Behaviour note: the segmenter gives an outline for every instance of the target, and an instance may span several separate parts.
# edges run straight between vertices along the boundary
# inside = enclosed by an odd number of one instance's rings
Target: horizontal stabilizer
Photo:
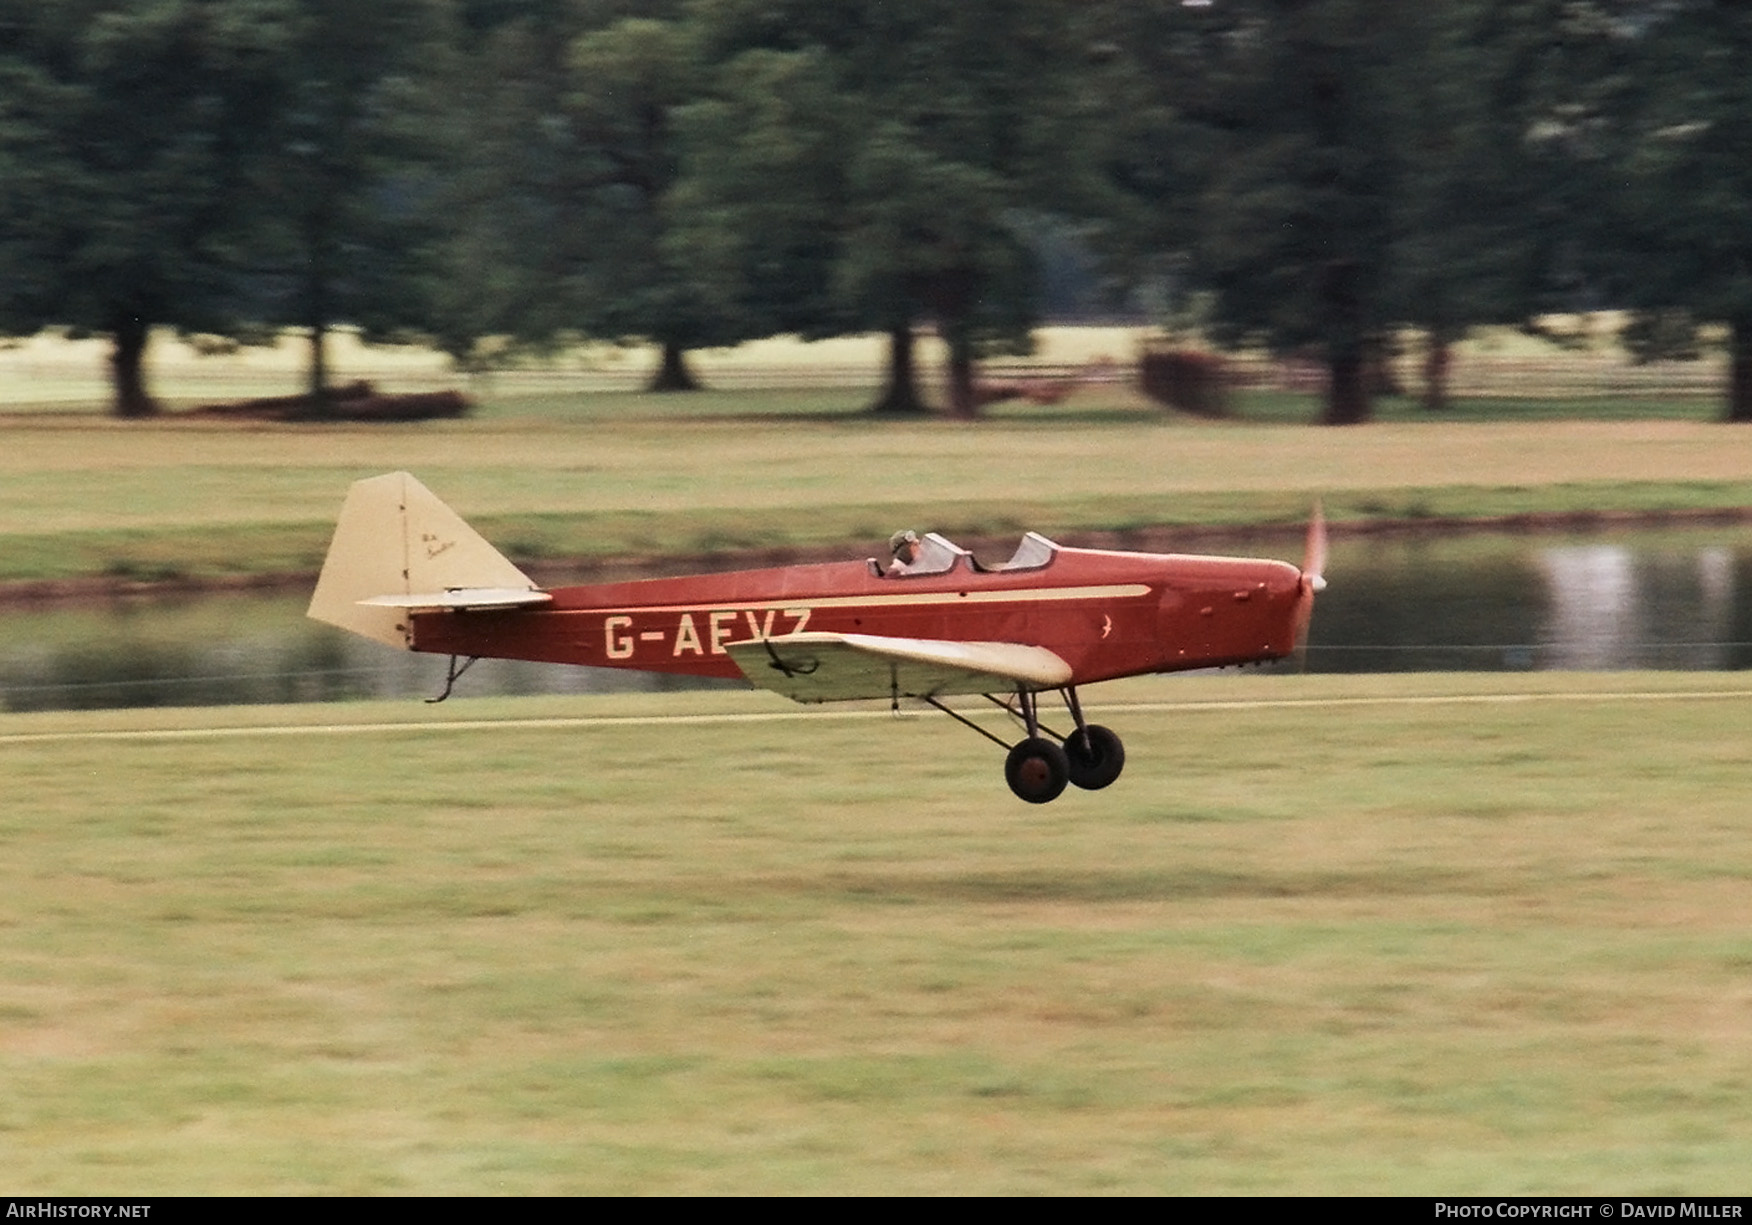
[[[416,593],[404,595],[382,595],[358,601],[363,606],[417,610],[463,610],[504,609],[550,603],[553,597],[547,592],[524,589],[494,588],[461,588],[435,593]]]
[[[1021,686],[1032,690],[1058,688],[1071,682],[1071,665],[1044,647],[998,642],[961,642],[842,633],[809,632],[765,639],[752,639],[724,644],[727,651],[751,682],[803,703],[862,698],[919,697],[982,693]]]

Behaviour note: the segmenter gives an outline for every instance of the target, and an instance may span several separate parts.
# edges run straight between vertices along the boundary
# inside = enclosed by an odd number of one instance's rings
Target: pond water
[[[1528,533],[1388,535],[1335,541],[1327,569],[1329,584],[1316,609],[1305,660],[1275,666],[1319,672],[1672,669],[1728,670],[1752,667],[1752,527],[1737,526],[1603,535]],[[304,619],[305,594],[257,595],[225,593],[174,599],[118,599],[78,607],[0,609],[0,706],[8,710],[207,705],[435,696],[442,689],[445,659],[398,651]],[[732,684],[609,670],[482,660],[457,684],[458,695],[644,691]],[[1298,544],[1258,551],[1296,560]]]
[[[1752,666],[1752,528],[1732,527],[1603,535],[1503,533],[1382,537],[1335,546],[1327,570],[1330,585],[1317,604],[1309,642],[1307,670],[1321,672],[1552,670],[1735,670]]]

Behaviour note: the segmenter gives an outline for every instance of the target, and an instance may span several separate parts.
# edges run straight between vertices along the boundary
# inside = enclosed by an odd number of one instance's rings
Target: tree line
[[[153,327],[251,341],[295,327],[310,338],[309,405],[320,416],[327,387],[324,336],[343,322],[371,338],[423,338],[468,365],[581,337],[652,342],[663,355],[655,387],[689,387],[688,351],[772,335],[886,334],[888,371],[875,410],[926,412],[913,361],[914,330],[930,323],[948,345],[948,411],[975,413],[974,368],[982,355],[1024,351],[1040,309],[1042,264],[1069,250],[1093,264],[1100,294],[1115,304],[1146,299],[1216,342],[1307,354],[1328,370],[1321,420],[1340,425],[1369,419],[1372,368],[1407,328],[1421,332],[1429,407],[1439,412],[1448,351],[1471,328],[1622,310],[1625,342],[1640,358],[1694,356],[1707,341],[1729,349],[1728,418],[1752,420],[1752,37],[1752,6],[1706,0],[1207,0],[191,0],[0,0],[0,333],[58,327],[111,339],[116,413],[155,412],[142,361]]]

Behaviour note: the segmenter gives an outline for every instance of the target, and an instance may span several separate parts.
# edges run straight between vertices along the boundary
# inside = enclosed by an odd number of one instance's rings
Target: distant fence
[[[689,367],[705,386],[727,389],[877,388],[887,374],[880,362],[850,364],[715,362],[708,356],[689,358]],[[576,391],[631,391],[641,389],[652,375],[650,370],[630,362],[626,367],[565,369],[521,368],[487,371],[464,376],[479,388],[530,393]],[[979,364],[979,375],[988,379],[1024,378],[1049,382],[1074,380],[1086,384],[1135,385],[1137,365],[1132,361],[1095,364],[1035,361],[1003,357]],[[940,384],[945,375],[941,363],[923,360],[915,365],[920,381],[926,385]]]
[[[875,388],[881,381],[884,372],[877,366],[849,365],[716,363],[690,357],[689,368],[704,386],[725,389]],[[654,371],[631,362],[624,367],[559,369],[521,368],[484,371],[450,378],[465,378],[468,385],[481,391],[533,394],[579,392],[613,392],[641,390],[649,381]]]
[[[1554,398],[1708,397],[1721,395],[1727,374],[1724,358],[1639,365],[1598,355],[1509,356],[1457,351],[1448,370],[1450,397]],[[477,396],[634,392],[643,388],[652,374],[647,363],[634,360],[601,365],[535,366],[464,373],[438,361],[411,361],[387,350],[380,362],[369,352],[335,366],[335,380],[367,379],[387,391],[412,392],[459,388]],[[849,363],[760,363],[703,353],[690,356],[690,365],[705,386],[730,390],[876,389],[886,374],[880,361]],[[76,366],[63,361],[34,361],[20,354],[0,354],[0,405],[103,403],[109,392],[100,363]],[[212,358],[153,374],[154,389],[175,401],[211,402],[269,394],[261,388],[270,383],[292,394],[299,388],[296,371],[267,371]],[[980,364],[978,377],[991,381],[1018,380],[1138,387],[1139,373],[1135,356],[1091,364],[1000,358]],[[1273,390],[1318,395],[1327,375],[1319,363],[1251,354],[1221,354],[1225,383],[1237,390]],[[1392,365],[1401,391],[1414,397],[1422,391],[1416,357],[1405,357]],[[917,377],[926,388],[941,388],[945,376],[939,361],[920,361]]]
[[[1727,375],[1723,359],[1633,365],[1626,361],[1586,356],[1528,357],[1458,354],[1452,361],[1447,379],[1450,397],[1556,398],[1622,398],[1720,395]],[[707,386],[726,389],[876,388],[885,374],[880,365],[766,365],[698,359],[690,365]],[[455,385],[460,378],[477,391],[525,394],[640,390],[651,374],[641,366],[604,369],[510,369],[467,375],[433,374],[432,385]],[[1076,380],[1089,385],[1138,386],[1138,363],[1132,358],[1092,365],[1007,358],[981,363],[980,377],[993,379]],[[1258,355],[1223,355],[1227,383],[1237,389],[1264,389],[1318,394],[1325,386],[1326,370],[1316,363]],[[1423,387],[1415,359],[1396,361],[1393,370],[1403,393],[1419,395]],[[921,383],[939,386],[944,374],[939,364],[927,361],[918,366]],[[384,372],[385,383],[406,383],[406,376]]]
[[[1461,352],[1454,355],[1448,370],[1448,393],[1451,397],[1556,398],[1623,398],[1720,395],[1726,378],[1726,360],[1718,358],[1687,362],[1659,362],[1637,365],[1621,359],[1581,354],[1529,357]],[[1225,358],[1231,386],[1242,389],[1268,389],[1317,393],[1325,387],[1326,371],[1318,363],[1250,355]],[[1423,388],[1417,360],[1408,356],[1393,363],[1391,369],[1405,395],[1419,395]]]

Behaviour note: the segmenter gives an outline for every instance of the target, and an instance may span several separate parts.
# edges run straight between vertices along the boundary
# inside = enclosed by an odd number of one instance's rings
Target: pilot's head
[[[920,540],[913,530],[903,530],[895,533],[890,538],[889,545],[892,555],[904,563],[910,563],[917,555]]]

